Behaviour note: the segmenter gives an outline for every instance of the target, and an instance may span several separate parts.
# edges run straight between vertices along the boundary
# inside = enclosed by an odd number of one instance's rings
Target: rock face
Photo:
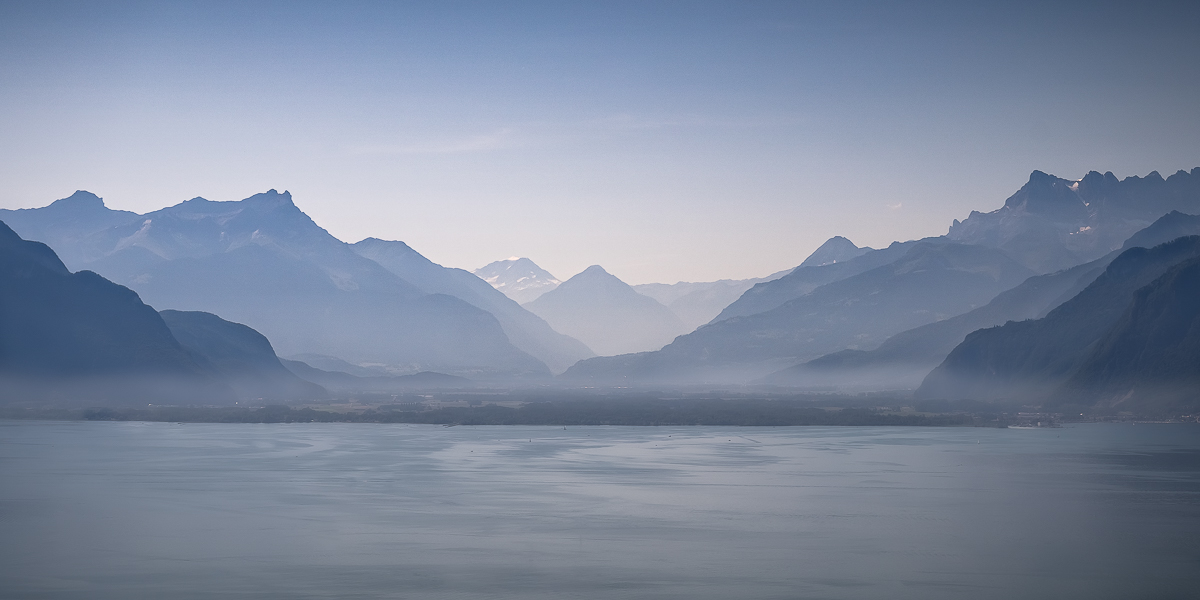
[[[950,239],[967,243],[981,244],[1006,250],[1019,262],[1040,273],[1051,272],[1095,259],[1119,248],[1131,235],[1172,210],[1193,214],[1200,212],[1200,167],[1190,172],[1180,171],[1165,180],[1155,171],[1144,178],[1134,177],[1119,180],[1111,173],[1090,172],[1079,181],[1069,181],[1035,170],[1025,185],[1006,201],[1003,207],[988,213],[973,212],[962,222],[955,221],[947,234]]]
[[[177,341],[157,312],[142,302],[136,293],[88,271],[71,273],[50,248],[41,243],[23,240],[5,224],[0,225],[0,400],[11,403],[51,403],[64,405],[173,403],[224,404],[234,402],[232,390],[214,380]]]
[[[369,238],[350,246],[355,252],[378,263],[389,271],[430,294],[444,294],[458,298],[495,316],[514,345],[545,363],[553,373],[560,373],[579,360],[596,355],[580,341],[555,331],[542,319],[522,307],[518,303],[470,272],[460,269],[447,268],[432,262],[402,242]]]
[[[1072,378],[1088,358],[1095,344],[1107,335],[1126,312],[1139,289],[1157,279],[1176,265],[1200,255],[1200,237],[1190,236],[1149,249],[1133,248],[1122,253],[1108,265],[1104,272],[1078,294],[1051,311],[1042,319],[1006,323],[1001,326],[976,331],[967,336],[925,380],[917,391],[919,397],[932,398],[992,400],[1042,399]]]
[[[556,288],[562,282],[527,258],[514,258],[496,261],[476,270],[474,274],[519,304],[525,304]]]
[[[187,350],[206,373],[232,388],[239,398],[245,400],[285,401],[325,399],[329,393],[319,385],[301,379],[284,367],[267,338],[250,327],[227,321],[209,313],[166,310],[159,313],[177,341]]]
[[[718,383],[748,381],[808,359],[849,347],[873,347],[899,331],[956,315],[987,303],[997,294],[1023,281],[1032,273],[996,249],[933,240],[910,245],[899,260],[820,287],[777,308],[762,313],[718,321],[679,338],[658,352],[626,357],[588,359],[569,369],[563,377],[581,381],[616,382],[631,379],[666,382],[699,381]]]
[[[674,313],[654,299],[637,293],[634,289],[599,266],[594,265],[524,306],[551,324],[554,329],[581,340],[600,355],[611,355],[658,349],[685,331],[685,326]]]
[[[237,202],[212,202],[199,198],[141,216],[108,215],[91,207],[85,214],[49,208],[24,211],[19,218],[28,231],[62,231],[64,219],[80,224],[54,240],[82,265],[136,290],[148,302],[161,308],[210,312],[263,332],[283,355],[310,353],[334,355],[352,362],[386,364],[402,372],[433,370],[483,377],[549,376],[546,365],[512,345],[495,316],[453,296],[426,292],[359,254],[318,226],[295,206],[290,195],[272,190]]]

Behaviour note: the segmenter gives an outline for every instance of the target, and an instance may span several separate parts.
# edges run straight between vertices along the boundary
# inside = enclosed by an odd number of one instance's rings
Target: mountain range
[[[1124,241],[1168,212],[1175,210],[1193,214],[1200,213],[1200,167],[1189,172],[1179,171],[1165,180],[1156,170],[1143,178],[1135,176],[1119,180],[1110,171],[1103,174],[1093,171],[1074,182],[1035,170],[1025,185],[1005,201],[1003,207],[988,213],[973,212],[962,222],[954,221],[947,235],[949,239],[1004,249],[1019,262],[1040,273],[1052,272],[1098,258],[1120,247]]]
[[[236,202],[213,202],[198,198],[143,215],[108,210],[97,196],[81,192],[44,208],[0,212],[0,217],[25,237],[44,240],[74,263],[73,267],[90,269],[137,291],[150,304],[169,309],[210,312],[246,324],[265,334],[283,354],[311,353],[333,355],[354,363],[384,364],[398,374],[435,370],[481,377],[537,377],[551,374],[546,364],[513,344],[497,317],[455,296],[424,291],[327,233],[296,207],[289,194],[271,191]],[[572,352],[587,357],[587,350],[543,329],[536,318],[521,319],[510,306],[506,318],[510,328],[534,327],[523,340],[552,360],[568,362]],[[427,277],[421,284],[433,287],[433,279]],[[458,276],[447,273],[444,283]]]
[[[997,250],[939,240],[927,240],[909,246],[899,260],[817,288],[778,307],[760,313],[716,321],[676,340],[655,355],[590,359],[574,365],[563,377],[588,381],[621,381],[628,377],[666,382],[698,381],[712,383],[749,381],[793,364],[848,347],[873,347],[889,336],[909,328],[953,316],[982,305],[997,294],[1027,278],[1032,273]]]
[[[1200,170],[1122,179],[1094,172],[1074,182],[1037,171],[998,209],[953,222],[947,234],[867,249],[837,235],[794,268],[760,279],[631,286],[595,265],[562,283],[527,259],[499,261],[472,273],[434,263],[404,243],[371,238],[347,245],[318,226],[293,203],[290,194],[273,190],[233,203],[197,198],[147,214],[111,210],[95,195],[82,191],[40,209],[0,210],[0,354],[0,400],[7,402],[206,403],[318,400],[337,394],[447,387],[546,385],[554,372],[566,386],[744,384],[865,391],[917,387],[917,398],[1037,403],[1057,407],[1092,406],[1162,412],[1193,406],[1200,377]]]
[[[1121,180],[1094,172],[1075,183],[1035,171],[1024,186],[992,213],[973,212],[964,222],[954,221],[947,236],[895,243],[879,250],[865,249],[834,237],[824,247],[852,252],[834,260],[817,255],[778,279],[753,286],[709,323],[658,351],[585,360],[562,375],[569,381],[594,383],[677,382],[743,383],[833,353],[848,351],[762,380],[778,384],[809,386],[827,385],[837,369],[888,355],[905,358],[865,374],[876,382],[858,380],[854,385],[897,384],[909,388],[974,326],[993,326],[995,319],[1036,317],[1069,298],[1126,239],[1172,211],[1200,212],[1200,173],[1200,169],[1163,178],[1155,174]],[[1099,260],[1097,264],[1037,281],[1000,299],[996,297],[1032,276],[1066,270]],[[929,326],[884,346],[889,337],[922,326]],[[1167,234],[1170,219],[1157,225]],[[878,349],[882,351],[870,358],[864,353]],[[849,369],[856,378],[863,370]]]
[[[929,372],[941,362],[972,331],[1004,324],[1008,321],[1020,321],[1039,318],[1078,293],[1099,276],[1120,251],[1113,251],[1102,258],[1053,273],[1031,277],[1013,289],[1003,292],[986,305],[961,315],[899,333],[872,350],[845,350],[823,356],[772,375],[764,381],[779,385],[801,385],[847,389],[915,389]],[[1134,247],[1153,247],[1183,236],[1200,235],[1200,217],[1172,211],[1125,241],[1122,250]]]

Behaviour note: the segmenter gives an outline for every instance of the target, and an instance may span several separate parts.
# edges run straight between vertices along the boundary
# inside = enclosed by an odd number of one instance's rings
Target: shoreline
[[[322,410],[309,407],[270,406],[254,408],[225,407],[73,408],[0,408],[0,419],[15,420],[175,422],[182,423],[392,423],[444,425],[651,426],[862,426],[1003,427],[1010,421],[998,416],[983,416],[964,413],[902,413],[886,409],[800,406],[776,401],[698,401],[641,403],[575,401],[530,403],[517,407],[490,404],[470,407],[448,407],[419,410],[381,406],[359,411]]]

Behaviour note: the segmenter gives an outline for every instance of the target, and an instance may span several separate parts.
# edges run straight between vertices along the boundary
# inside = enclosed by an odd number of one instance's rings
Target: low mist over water
[[[477,427],[321,424],[251,425],[0,421],[0,589],[10,598],[1009,598],[1184,598],[1200,587],[1200,427],[1186,424],[1089,424],[1060,429]]]

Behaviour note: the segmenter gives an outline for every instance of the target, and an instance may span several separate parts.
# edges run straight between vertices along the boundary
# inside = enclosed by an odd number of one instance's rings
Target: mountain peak
[[[1045,215],[1050,218],[1065,220],[1075,218],[1081,218],[1086,212],[1084,203],[1077,193],[1078,184],[1035,169],[1031,174],[1028,182],[1005,201],[1005,208],[1012,210],[1022,210],[1027,213]]]
[[[1039,170],[1034,170],[1030,175],[1028,183],[1039,183],[1052,182],[1058,178],[1048,174]]]
[[[406,244],[405,242],[397,240],[385,240],[374,237],[367,237],[352,245],[356,246],[360,245],[364,246],[379,246],[384,245],[396,248],[403,248],[412,251],[411,247]]]
[[[78,190],[69,197],[57,200],[50,205],[77,210],[87,210],[106,209],[103,199],[90,192],[82,190]]]
[[[295,207],[291,194],[286,190],[281,193],[274,189],[271,189],[266,192],[256,194],[242,201],[248,204],[273,208],[278,207]]]
[[[350,245],[355,252],[382,264],[390,260],[411,260],[415,259],[422,263],[433,264],[425,257],[402,241],[385,240],[373,237],[369,237]]]
[[[555,289],[561,282],[534,263],[531,259],[520,257],[514,257],[504,260],[496,261],[477,269],[473,273],[519,304],[530,302],[549,290]]]
[[[872,249],[865,247],[861,248],[856,246],[853,242],[842,236],[834,236],[825,242],[807,258],[801,263],[800,267],[817,266],[822,266],[848,260],[861,255]]]
[[[640,294],[633,288],[597,265],[593,265],[523,306],[549,323],[555,330],[581,340],[598,355],[612,355],[659,349],[687,330],[676,314],[653,298]]]

